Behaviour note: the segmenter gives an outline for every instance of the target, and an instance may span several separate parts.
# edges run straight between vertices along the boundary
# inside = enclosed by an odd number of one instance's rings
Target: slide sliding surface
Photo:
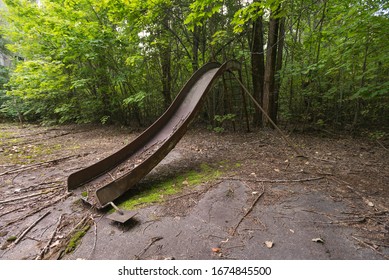
[[[227,71],[239,70],[240,66],[239,62],[232,60],[223,64],[215,63],[208,63],[195,72],[182,89],[165,113],[140,135],[133,141],[113,154],[98,162],[84,169],[78,171],[72,174],[68,178],[68,189],[70,191],[82,186],[89,185],[88,190],[95,189],[88,195],[92,204],[99,208],[103,207],[119,197],[131,188],[150,172],[176,145],[186,132],[191,121],[193,120],[200,109],[205,96],[210,90],[214,82]]]

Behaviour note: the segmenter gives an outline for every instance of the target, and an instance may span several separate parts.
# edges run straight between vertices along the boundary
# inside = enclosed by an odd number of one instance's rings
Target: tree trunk
[[[262,16],[259,16],[253,23],[252,43],[251,50],[251,57],[252,75],[253,91],[254,97],[261,106],[263,103],[264,74],[264,60],[263,37],[263,31]],[[262,113],[256,106],[256,111],[254,119],[254,125],[262,125]]]
[[[277,52],[277,43],[279,24],[279,19],[274,17],[274,12],[272,11],[270,16],[269,29],[268,40],[266,54],[266,62],[264,79],[263,102],[263,108],[270,117],[276,124],[276,116],[274,92],[275,86],[275,75]],[[263,114],[262,119],[264,126],[271,127],[271,123]]]
[[[192,54],[192,64],[193,72],[195,72],[199,67],[199,59],[198,55],[199,51],[199,40],[200,34],[198,25],[194,27],[193,35]]]
[[[275,104],[274,115],[270,117],[272,117],[272,119],[277,119],[278,111],[279,92],[281,84],[281,81],[280,72],[282,68],[283,59],[283,55],[285,28],[285,18],[281,18],[283,19],[280,19],[279,30],[278,42],[277,47],[277,54],[276,71],[274,95],[274,106]]]
[[[367,67],[367,62],[369,46],[369,34],[366,35],[366,40],[364,54],[364,58],[362,70],[362,76],[360,86],[360,88],[363,88],[365,86],[365,82]],[[361,102],[360,98],[357,98],[355,101],[355,106],[354,117],[352,127],[356,127],[358,123],[358,117],[360,109]]]
[[[297,22],[295,30],[295,35],[293,36],[292,34],[293,42],[293,47],[291,50],[290,54],[291,60],[290,58],[290,63],[294,68],[295,58],[295,53],[297,48],[297,44],[301,42],[300,40],[301,38],[301,33],[300,26],[302,14],[302,9],[299,9],[299,13],[298,15]],[[289,75],[289,102],[288,106],[289,108],[289,112],[292,113],[294,112],[293,108],[294,92],[294,80],[293,75]],[[293,34],[293,24],[289,24],[291,25],[289,33]],[[301,0],[300,5],[301,6],[303,6],[303,1],[305,0]],[[293,17],[292,19],[292,23],[293,23]]]
[[[327,1],[324,1],[323,11],[322,12],[322,16],[319,22],[319,31],[317,43],[317,47],[316,58],[315,63],[317,64],[319,63],[321,50],[322,44],[322,32],[325,19],[326,15],[327,7]],[[321,87],[321,76],[316,69],[313,74],[313,76],[315,76],[317,80],[317,90],[320,94],[322,90]]]
[[[172,85],[171,64],[171,43],[169,42],[164,42],[161,47],[161,57],[162,79],[162,92],[164,100],[164,106],[166,110],[170,105],[172,101],[171,92]],[[164,25],[169,26],[169,20],[168,16],[165,16],[163,20],[164,20]]]

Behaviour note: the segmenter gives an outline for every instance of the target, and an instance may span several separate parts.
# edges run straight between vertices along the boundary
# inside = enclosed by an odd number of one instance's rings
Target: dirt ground
[[[164,197],[164,203],[142,204],[135,217],[124,225],[106,219],[106,212],[81,203],[80,195],[67,192],[66,181],[68,175],[101,159],[124,146],[140,133],[126,128],[87,125],[48,127],[32,125],[0,124],[0,259],[389,259],[389,142],[322,133],[289,135],[289,139],[304,152],[305,157],[298,157],[275,131],[235,132],[216,133],[200,128],[192,128],[166,158],[138,185],[139,189],[156,181],[165,180],[198,168],[204,163],[220,171],[219,176],[192,186],[184,187],[181,192]]]

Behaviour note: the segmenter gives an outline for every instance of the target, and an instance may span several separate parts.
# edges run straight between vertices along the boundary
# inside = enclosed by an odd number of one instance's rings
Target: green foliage
[[[147,94],[145,92],[141,91],[123,100],[123,103],[126,105],[132,105],[139,106],[143,106],[144,102],[145,99]]]
[[[215,133],[220,133],[224,132],[225,128],[224,130],[223,124],[227,121],[235,121],[236,117],[236,115],[234,114],[227,114],[223,115],[215,115],[214,118],[215,122],[216,120],[217,126],[213,128],[213,131],[217,132]]]
[[[273,17],[278,17],[280,18],[286,16],[286,10],[284,9],[280,10],[279,8],[284,1],[282,0],[266,0],[262,1],[254,1],[236,12],[232,20],[232,25],[233,23],[235,33],[240,33],[248,29],[247,24],[259,19],[257,18],[264,15],[268,15],[272,11],[276,13],[273,13]]]
[[[215,115],[214,119],[216,119],[214,120],[220,124],[222,124],[226,121],[234,121],[236,117],[236,115],[234,114],[227,114],[225,115]]]
[[[47,123],[90,122],[132,124],[134,120],[140,124],[150,122],[163,112],[165,104],[164,89],[169,88],[171,99],[197,67],[210,61],[224,61],[233,57],[243,62],[243,79],[250,82],[252,35],[252,23],[262,15],[264,30],[263,37],[267,38],[267,22],[272,10],[272,16],[286,18],[285,48],[282,69],[277,75],[280,84],[279,95],[279,115],[286,121],[313,125],[323,127],[330,125],[343,127],[374,124],[383,125],[389,116],[389,45],[387,33],[389,29],[388,2],[379,0],[370,1],[358,0],[336,1],[292,1],[270,0],[261,1],[209,0],[147,0],[105,1],[89,0],[72,1],[64,0],[41,0],[39,6],[36,1],[22,0],[3,0],[8,7],[0,12],[0,51],[17,58],[11,68],[0,67],[0,116],[17,120],[38,121]],[[232,120],[223,115],[224,98],[221,94],[214,97],[208,108],[211,120],[216,113],[216,129],[223,130],[223,122]],[[234,112],[243,111],[242,104],[236,102]],[[248,111],[255,112],[251,106]]]
[[[115,1],[80,1],[76,2],[66,1],[41,1],[41,6],[25,0],[7,0],[8,9],[5,16],[9,23],[9,28],[4,31],[12,43],[8,45],[9,49],[25,58],[25,62],[20,63],[13,72],[9,87],[8,95],[18,102],[8,102],[5,110],[12,114],[17,112],[30,120],[40,120],[51,119],[61,122],[88,122],[114,120],[126,114],[126,107],[122,106],[123,100],[131,96],[132,89],[136,86],[143,87],[142,83],[133,82],[134,71],[126,65],[127,57],[136,57],[139,53],[137,29],[133,29],[132,23],[126,23],[137,16],[141,7],[137,1],[123,3]],[[15,108],[19,102],[31,104],[27,111],[23,108]],[[134,39],[130,43],[129,38]]]
[[[4,103],[9,99],[6,95],[5,85],[9,80],[9,73],[8,69],[2,66],[0,66],[0,113]]]
[[[368,137],[373,140],[380,140],[385,138],[386,136],[387,138],[387,133],[383,131],[381,131],[377,130],[379,131],[373,131],[368,133]]]
[[[247,27],[246,25],[248,22],[256,20],[258,17],[263,15],[265,10],[266,6],[265,2],[259,1],[261,2],[254,2],[247,6],[241,9],[235,14],[232,22],[234,26],[234,32],[239,33],[244,31]]]
[[[281,104],[284,115],[289,115],[291,120],[307,123],[312,123],[318,126],[328,125],[343,126],[371,123],[383,124],[384,116],[388,117],[389,111],[388,101],[389,93],[389,82],[388,78],[389,70],[389,49],[388,38],[385,34],[389,26],[389,17],[379,13],[384,10],[382,1],[369,1],[351,0],[345,2],[341,1],[323,2],[306,2],[305,7],[319,12],[315,14],[310,13],[306,14],[301,11],[301,7],[289,3],[288,9],[296,12],[295,16],[289,15],[294,23],[294,31],[285,38],[288,46],[287,62],[281,74],[283,84],[281,88]]]
[[[7,91],[10,95],[17,96],[24,99],[38,99],[42,100],[55,98],[56,95],[60,95],[66,88],[67,78],[63,73],[64,64],[58,61],[47,62],[43,61],[26,61],[17,65],[16,69],[14,70],[10,80],[7,85],[11,90]]]
[[[189,30],[194,31],[195,26],[203,26],[204,22],[220,11],[223,5],[223,1],[221,0],[198,0],[190,4],[191,13],[188,15],[184,23],[188,25],[189,26]]]
[[[68,78],[63,73],[64,64],[58,61],[48,62],[40,61],[26,61],[18,64],[13,72],[9,81],[6,85],[8,89],[7,94],[12,101],[6,106],[8,110],[8,114],[14,117],[17,115],[23,115],[23,118],[33,121],[40,118],[47,119],[55,118],[54,114],[57,106],[61,106],[62,97],[66,92],[68,85]],[[26,108],[25,104],[31,105]]]
[[[6,96],[6,89],[5,85],[8,83],[9,79],[9,69],[2,65],[0,65],[0,119],[2,115],[3,106],[4,107],[7,101],[9,101],[9,97]],[[5,47],[6,42],[3,37],[1,33],[1,28],[0,30],[0,55],[4,55],[8,54],[8,52]],[[1,20],[0,23],[1,25]]]

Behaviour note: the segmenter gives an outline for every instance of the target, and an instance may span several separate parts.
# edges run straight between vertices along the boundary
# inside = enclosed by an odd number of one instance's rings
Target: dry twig
[[[233,75],[236,79],[244,91],[250,98],[256,106],[260,109],[262,113],[268,120],[279,133],[281,136],[285,141],[295,152],[299,157],[306,157],[301,149],[298,147],[290,140],[287,137],[281,130],[274,122],[264,109],[262,107],[251,94],[248,89],[244,86],[240,79],[238,79],[233,73]]]
[[[97,224],[93,216],[92,215],[90,216],[94,224],[94,241],[92,249],[90,254],[89,258],[90,260],[96,248],[97,242]]]
[[[376,249],[376,248],[364,241],[354,236],[350,236],[354,239],[364,245],[368,247],[384,258],[387,259],[389,259],[389,257]]]
[[[0,176],[16,173],[32,169],[37,167],[42,166],[53,164],[56,164],[61,161],[68,160],[68,159],[80,157],[88,155],[88,153],[84,153],[86,154],[81,154],[68,156],[47,161],[38,163],[36,163],[21,167],[3,172],[4,173],[0,173]]]
[[[223,177],[220,179],[229,180],[246,181],[250,182],[269,183],[280,183],[299,182],[303,182],[320,180],[324,178],[325,177],[317,177],[301,179],[285,179],[281,180],[271,179],[257,179],[245,178],[227,177]]]
[[[380,141],[376,140],[376,141],[384,150],[389,151],[389,149],[384,146]]]
[[[0,204],[4,204],[21,200],[31,198],[42,195],[47,194],[55,190],[52,188],[51,188],[44,191],[40,191],[42,192],[27,195],[18,197],[5,200],[0,201]]]
[[[344,186],[360,197],[366,204],[371,201],[370,200],[366,198],[364,194],[352,187],[351,184],[346,181],[343,180],[335,177],[331,177],[332,180],[340,184],[344,184]],[[377,210],[384,211],[389,211],[389,208],[381,204],[375,203],[374,202],[374,206]],[[380,208],[382,209],[379,209]]]
[[[47,212],[39,218],[25,230],[21,233],[19,237],[15,240],[14,244],[15,244],[19,243],[26,234],[36,225],[44,218],[52,212],[49,211]]]
[[[22,209],[26,209],[25,208],[24,204],[22,207],[19,207],[15,209],[12,209],[3,213],[0,214],[0,217],[7,215],[11,213],[16,212]]]
[[[256,204],[262,196],[264,193],[264,187],[262,191],[260,194],[259,194],[250,207],[239,221],[233,229],[231,235],[235,235],[237,229],[244,219],[253,209]]]
[[[33,210],[26,214],[24,214],[22,218],[20,217],[8,222],[8,223],[1,227],[0,228],[1,229],[20,221],[24,220],[24,219],[33,215],[57,203],[63,199],[65,199],[73,194],[69,192],[62,196],[48,203],[43,206]]]
[[[195,192],[191,192],[177,196],[167,199],[167,201],[170,201],[182,198],[188,196],[192,195],[197,194],[200,192],[198,191],[193,191]]]
[[[311,157],[313,158],[317,160],[318,160],[331,163],[336,163],[336,161],[335,160],[331,160],[323,158],[315,157]]]
[[[134,256],[134,259],[138,259],[139,260],[146,251],[156,242],[164,238],[162,237],[153,237],[143,250],[141,252]]]
[[[59,218],[55,229],[52,234],[51,237],[46,245],[41,251],[39,255],[37,256],[36,260],[40,260],[44,258],[44,256],[48,251],[52,242],[53,241],[55,236],[59,229],[63,216],[63,213]]]
[[[66,245],[63,244],[67,244],[70,240],[73,234],[78,230],[83,227],[88,223],[88,219],[92,218],[91,217],[90,215],[86,215],[69,231],[63,239],[62,244],[63,247],[55,253],[57,255],[56,259],[58,260],[62,258],[66,252],[67,248],[66,249]]]

